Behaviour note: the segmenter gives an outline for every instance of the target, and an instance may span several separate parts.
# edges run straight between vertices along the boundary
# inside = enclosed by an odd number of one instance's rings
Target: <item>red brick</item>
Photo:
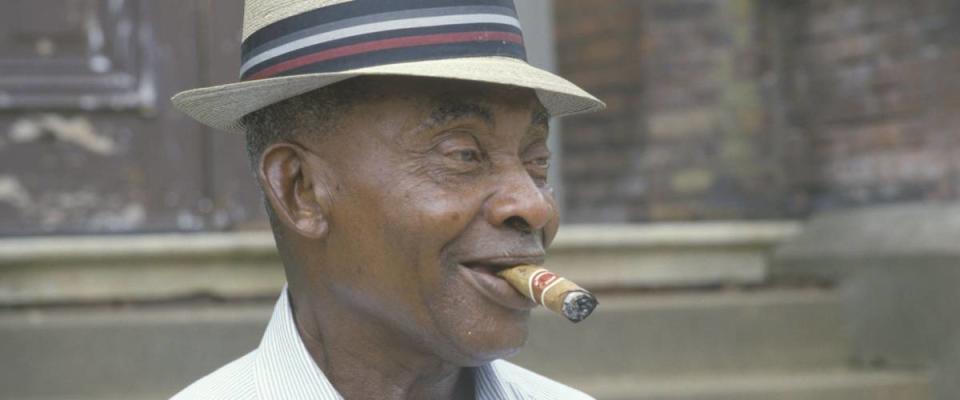
[[[800,0],[776,3],[762,13],[729,8],[733,2],[703,0],[603,1],[557,1],[559,66],[562,73],[602,97],[607,96],[611,107],[607,113],[569,119],[564,137],[564,164],[573,172],[564,184],[580,220],[603,219],[622,214],[631,219],[765,218],[802,215],[819,207],[845,207],[897,200],[960,199],[958,184],[951,176],[960,173],[960,136],[955,134],[960,121],[960,78],[954,77],[960,68],[960,46],[946,16],[956,7],[946,0],[848,0]],[[710,179],[687,179],[691,167],[709,172]],[[738,4],[756,7],[760,0]]]

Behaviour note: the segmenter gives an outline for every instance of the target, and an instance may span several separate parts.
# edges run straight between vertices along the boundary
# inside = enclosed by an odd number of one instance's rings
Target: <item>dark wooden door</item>
[[[242,7],[241,1],[189,0],[4,0],[0,7],[0,235],[111,233],[213,230],[263,226],[264,217],[243,154],[242,139],[206,129],[172,108],[168,98],[184,89],[232,81],[236,76]]]

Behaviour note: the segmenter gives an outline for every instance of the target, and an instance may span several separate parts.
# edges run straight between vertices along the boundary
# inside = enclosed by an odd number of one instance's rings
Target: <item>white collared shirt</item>
[[[297,332],[288,300],[287,291],[285,287],[276,304],[273,314],[258,348],[201,379],[174,396],[171,400],[258,400],[279,399],[302,400],[339,400],[343,399],[313,360]],[[588,395],[503,360],[499,360],[475,369],[476,400],[593,400]]]

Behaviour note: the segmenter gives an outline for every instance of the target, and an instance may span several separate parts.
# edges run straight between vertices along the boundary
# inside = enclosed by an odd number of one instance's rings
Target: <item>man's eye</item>
[[[484,162],[484,155],[476,139],[471,135],[467,133],[457,132],[453,132],[442,139],[442,141],[436,145],[436,150],[447,159],[462,164],[478,164]]]
[[[538,158],[527,162],[528,165],[535,167],[544,169],[548,169],[550,166],[550,159],[546,157],[542,157],[544,158]]]
[[[482,160],[482,156],[478,150],[474,149],[465,149],[461,150],[457,150],[454,154],[454,156],[458,161],[474,163],[475,162],[479,162]]]

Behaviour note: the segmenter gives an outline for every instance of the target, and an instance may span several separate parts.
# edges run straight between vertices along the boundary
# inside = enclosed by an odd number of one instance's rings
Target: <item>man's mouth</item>
[[[469,268],[486,271],[492,271],[494,274],[504,269],[519,265],[538,265],[543,264],[545,256],[542,253],[529,255],[479,258],[474,258],[466,261],[462,261],[461,264]]]
[[[505,269],[500,267],[487,265],[478,265],[475,264],[471,265],[463,265],[467,268],[473,271],[481,274],[492,275],[496,275],[500,270]]]
[[[536,303],[532,302],[514,289],[508,282],[496,275],[501,270],[524,264],[533,265],[539,265],[543,263],[545,257],[541,254],[534,255],[478,258],[460,263],[460,269],[467,280],[482,294],[493,302],[505,307],[518,310],[528,310],[535,307]]]

